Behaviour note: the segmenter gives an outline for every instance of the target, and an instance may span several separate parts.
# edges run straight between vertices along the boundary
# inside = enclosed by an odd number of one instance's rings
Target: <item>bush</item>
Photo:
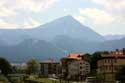
[[[8,82],[8,80],[5,76],[1,75],[0,76],[0,81],[7,82]]]

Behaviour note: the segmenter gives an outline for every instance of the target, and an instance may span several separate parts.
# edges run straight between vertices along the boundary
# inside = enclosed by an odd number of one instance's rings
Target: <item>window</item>
[[[105,59],[105,63],[107,63],[107,59]]]
[[[86,64],[87,66],[89,65],[87,64]]]
[[[117,63],[117,59],[114,59],[114,62]]]
[[[80,64],[83,64],[81,61]]]
[[[82,69],[82,66],[80,66],[80,69]]]
[[[80,74],[82,74],[82,71],[80,71]]]
[[[105,70],[109,69],[107,68],[109,67],[105,66]]]
[[[108,59],[108,63],[110,63],[110,59]]]

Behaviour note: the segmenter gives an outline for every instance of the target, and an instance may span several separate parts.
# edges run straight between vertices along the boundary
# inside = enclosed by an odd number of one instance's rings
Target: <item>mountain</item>
[[[33,37],[29,37],[31,36],[28,34],[26,29],[0,29],[0,36],[1,40],[5,42],[7,44],[11,45],[18,44],[25,40],[25,39],[29,39]]]
[[[2,40],[7,43],[10,44],[17,44],[21,42],[26,39],[30,39],[30,38],[41,40],[49,41],[53,40],[56,36],[63,35],[64,35],[74,38],[83,40],[88,41],[103,41],[105,40],[103,36],[100,35],[88,27],[85,26],[80,23],[71,16],[65,16],[63,17],[62,17],[46,24],[40,26],[33,29],[0,29],[0,36],[1,40]]]
[[[89,52],[87,53],[92,53],[93,51],[92,52],[94,45],[95,47],[96,42],[90,42],[78,39],[73,38],[63,35],[62,36],[58,36],[53,40],[53,44],[62,49],[63,49],[68,53],[82,53],[85,52],[83,53]]]
[[[113,40],[125,38],[125,35],[107,35],[103,37],[107,40]]]
[[[90,42],[77,39],[75,39],[65,36],[59,36],[55,38],[53,42],[55,46],[65,50],[66,52],[71,53],[93,53],[97,51],[110,51],[116,49],[120,49],[125,48],[125,38],[117,40],[113,40],[100,42]]]
[[[52,44],[43,40],[27,39],[22,42],[16,45],[11,45],[5,46],[1,45],[3,46],[0,45],[0,56],[6,58],[12,62],[19,62],[28,61],[26,60],[30,58],[34,57],[32,58],[37,58],[39,60],[45,60],[49,58],[54,58],[52,59],[58,60],[61,58],[59,57],[66,56],[66,53],[62,50],[58,48]]]
[[[60,58],[65,56],[70,53],[92,53],[98,51],[111,50],[121,48],[125,48],[125,38],[119,39],[109,40],[105,40],[105,38],[94,31],[88,27],[85,26],[80,23],[71,16],[65,16],[60,18],[46,24],[40,26],[33,29],[0,29],[0,57],[4,57],[13,62],[20,62],[25,61],[29,58],[35,57],[36,58],[40,60],[44,60],[49,58],[53,58],[57,60],[61,59]]]
[[[36,38],[41,39],[41,38],[45,40],[49,41],[53,40],[56,36],[63,35],[78,39],[79,39],[87,41],[103,41],[106,39],[102,38],[104,37],[100,35],[88,27],[87,27],[83,25],[72,17],[73,16],[64,16],[64,17],[57,19],[51,22],[46,24],[33,29],[31,29],[31,33],[30,35],[34,36]]]
[[[101,43],[96,46],[97,49],[95,50],[107,50],[111,51],[112,50],[125,48],[125,38],[120,38],[122,39],[118,39],[106,41]]]
[[[125,47],[125,37],[124,39],[116,40],[101,42],[89,42],[81,40],[68,37],[63,35],[64,36],[57,36],[53,41],[53,43],[48,42],[44,40],[28,39],[27,39],[20,43],[15,45],[0,45],[0,57],[4,57],[8,59],[9,61],[14,62],[24,62],[28,60],[26,59],[33,58],[31,57],[36,58],[41,61],[41,60],[45,60],[49,58],[54,58],[52,59],[59,60],[61,58],[66,56],[70,53],[93,53],[97,51],[108,51],[116,49],[120,48],[118,49],[120,49]]]

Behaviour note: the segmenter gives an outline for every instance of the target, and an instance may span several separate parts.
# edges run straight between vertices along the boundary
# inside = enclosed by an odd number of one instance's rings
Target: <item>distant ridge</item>
[[[104,36],[106,40],[113,40],[125,38],[125,34],[120,34],[122,35],[108,35]]]

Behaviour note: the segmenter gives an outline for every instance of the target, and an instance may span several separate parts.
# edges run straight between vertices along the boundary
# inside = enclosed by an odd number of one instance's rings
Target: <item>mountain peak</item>
[[[55,19],[57,20],[54,21],[61,21],[65,22],[76,21],[73,16],[69,15],[65,16]]]
[[[63,18],[74,19],[73,16],[69,15],[65,15],[67,16],[60,17]]]
[[[40,36],[40,38],[47,40],[51,40],[57,36],[64,35],[68,36],[72,38],[85,40],[88,41],[103,41],[104,39],[103,37],[94,31],[90,28],[83,25],[75,19],[70,15],[66,15],[68,16],[64,16],[48,23],[39,27],[36,29],[35,28],[35,33],[39,34],[38,33],[42,35],[37,35],[37,37]]]

